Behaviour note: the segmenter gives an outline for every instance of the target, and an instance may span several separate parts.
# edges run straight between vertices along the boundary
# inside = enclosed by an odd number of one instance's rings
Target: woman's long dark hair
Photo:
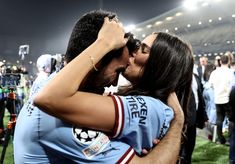
[[[145,95],[157,98],[166,103],[167,103],[167,99],[170,93],[175,91],[185,115],[185,119],[187,116],[188,103],[191,91],[191,86],[193,70],[194,61],[191,46],[183,41],[177,37],[169,34],[160,32],[161,33],[157,33],[157,37],[154,41],[150,51],[149,58],[142,71],[142,75],[137,83],[125,92],[125,95],[130,94],[138,94]]]

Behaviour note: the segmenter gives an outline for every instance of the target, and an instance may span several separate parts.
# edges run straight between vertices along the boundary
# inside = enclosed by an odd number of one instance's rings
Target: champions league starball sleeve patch
[[[73,135],[76,140],[80,145],[85,146],[85,147],[82,151],[85,156],[89,159],[90,159],[103,150],[107,145],[110,141],[108,137],[104,134],[100,132],[91,130],[84,128],[82,129],[74,127],[73,126],[72,131]]]
[[[78,142],[78,143],[83,144],[89,145],[92,141],[93,141],[99,136],[100,132],[95,131],[86,129],[84,128],[82,129],[74,127],[73,130],[73,135]]]

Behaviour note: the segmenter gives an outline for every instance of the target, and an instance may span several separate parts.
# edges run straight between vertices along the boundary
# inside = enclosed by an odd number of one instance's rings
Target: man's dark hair
[[[125,34],[125,38],[128,38],[128,41],[126,45],[128,49],[130,54],[135,52],[140,48],[141,42],[140,40],[134,38],[134,35],[131,33],[129,32]]]
[[[67,63],[74,59],[76,57],[96,40],[98,36],[98,34],[104,22],[104,17],[108,17],[111,19],[117,17],[116,14],[108,11],[100,10],[94,10],[82,16],[76,23],[71,34],[67,49],[65,56],[65,60]],[[111,61],[112,59],[116,57],[117,58],[121,56],[123,51],[123,48],[119,48],[121,49],[111,51],[102,58],[101,60],[96,66],[99,71],[91,70],[87,76],[83,81],[80,86],[79,90],[88,92],[92,92],[101,93],[103,90],[101,86],[103,84],[99,84],[99,74],[100,70],[104,69]],[[127,32],[124,36],[129,38],[127,43],[127,47],[129,51],[129,53],[131,53],[135,51],[139,48],[140,42],[139,40],[135,39],[134,38],[133,34]]]
[[[67,63],[74,59],[77,56],[97,39],[98,35],[99,32],[104,22],[104,17],[108,17],[111,19],[117,16],[116,15],[115,13],[114,13],[102,10],[96,10],[85,14],[78,20],[74,27],[71,35],[70,38],[65,56],[65,59]],[[121,47],[121,49],[109,52],[101,61],[102,62],[98,65],[101,67],[105,65],[110,62],[113,58],[113,57],[117,57],[121,55],[123,50]]]
[[[95,10],[90,12],[89,12],[82,16],[76,23],[71,34],[65,56],[65,61],[68,63],[76,57],[83,51],[93,43],[97,39],[99,31],[103,25],[105,17],[109,17],[111,19],[115,18],[116,14],[108,11],[100,10]],[[100,86],[98,78],[100,70],[102,70],[106,67],[108,63],[110,63],[113,58],[122,56],[123,48],[119,48],[121,49],[111,51],[103,57],[99,63],[96,66],[99,71],[91,70],[87,76],[83,81],[80,86],[79,90],[88,92],[92,92],[101,93],[103,89],[104,85],[103,87]]]
[[[222,55],[221,58],[221,64],[228,64],[229,62],[229,57],[226,55]]]

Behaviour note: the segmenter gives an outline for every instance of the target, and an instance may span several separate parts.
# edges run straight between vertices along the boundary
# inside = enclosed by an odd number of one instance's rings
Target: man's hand
[[[148,154],[152,149],[146,150],[148,149],[142,149],[142,155],[144,156]],[[154,146],[155,146],[161,141],[158,139],[154,139],[153,142]]]

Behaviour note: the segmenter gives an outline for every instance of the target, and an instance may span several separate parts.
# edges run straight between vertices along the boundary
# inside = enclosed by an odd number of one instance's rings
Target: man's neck
[[[227,64],[222,64],[221,67],[225,67],[229,68],[229,65]]]

